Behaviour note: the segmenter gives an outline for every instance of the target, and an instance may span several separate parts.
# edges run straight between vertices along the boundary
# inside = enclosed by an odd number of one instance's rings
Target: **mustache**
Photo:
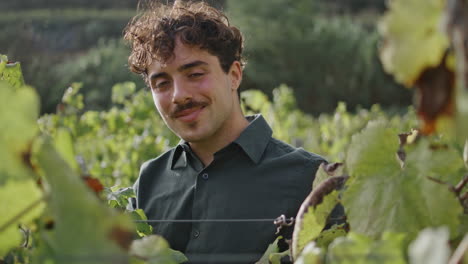
[[[192,100],[184,104],[178,104],[174,110],[171,115],[171,117],[177,117],[180,113],[181,112],[188,109],[200,107],[204,107],[208,105],[208,103],[207,102],[199,101],[194,101]]]

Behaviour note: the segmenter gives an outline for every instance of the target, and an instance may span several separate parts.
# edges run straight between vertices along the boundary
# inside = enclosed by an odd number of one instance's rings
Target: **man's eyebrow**
[[[151,75],[150,78],[150,80],[154,80],[161,77],[168,77],[169,75],[165,72],[159,72],[161,73],[156,73]]]
[[[180,72],[184,71],[188,69],[202,65],[207,65],[209,64],[203,61],[197,60],[198,61],[194,61],[183,65],[177,68],[179,69],[176,69]]]

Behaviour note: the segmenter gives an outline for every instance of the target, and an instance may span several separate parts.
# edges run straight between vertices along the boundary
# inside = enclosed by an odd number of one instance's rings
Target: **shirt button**
[[[204,173],[202,176],[203,179],[207,180],[209,177],[208,173]]]
[[[198,230],[194,230],[193,232],[193,236],[196,238],[198,238],[200,234],[200,231]]]

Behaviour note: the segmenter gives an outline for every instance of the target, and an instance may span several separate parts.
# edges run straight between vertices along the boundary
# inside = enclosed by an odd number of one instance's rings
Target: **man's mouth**
[[[202,111],[205,107],[204,104],[203,106],[199,106],[183,109],[185,110],[177,111],[173,116],[173,117],[180,121],[187,123],[190,123],[195,121],[198,117]]]

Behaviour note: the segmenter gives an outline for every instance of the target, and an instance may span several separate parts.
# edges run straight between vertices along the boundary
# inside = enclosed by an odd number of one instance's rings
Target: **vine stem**
[[[462,259],[464,256],[464,255],[468,250],[468,234],[464,236],[463,240],[462,240],[452,256],[449,261],[448,264],[454,264],[461,263]]]
[[[45,196],[41,196],[40,198],[34,201],[22,210],[1,226],[0,227],[0,233],[4,231],[7,228],[14,223],[19,219],[25,215],[27,213],[36,207],[43,201],[45,200]]]

